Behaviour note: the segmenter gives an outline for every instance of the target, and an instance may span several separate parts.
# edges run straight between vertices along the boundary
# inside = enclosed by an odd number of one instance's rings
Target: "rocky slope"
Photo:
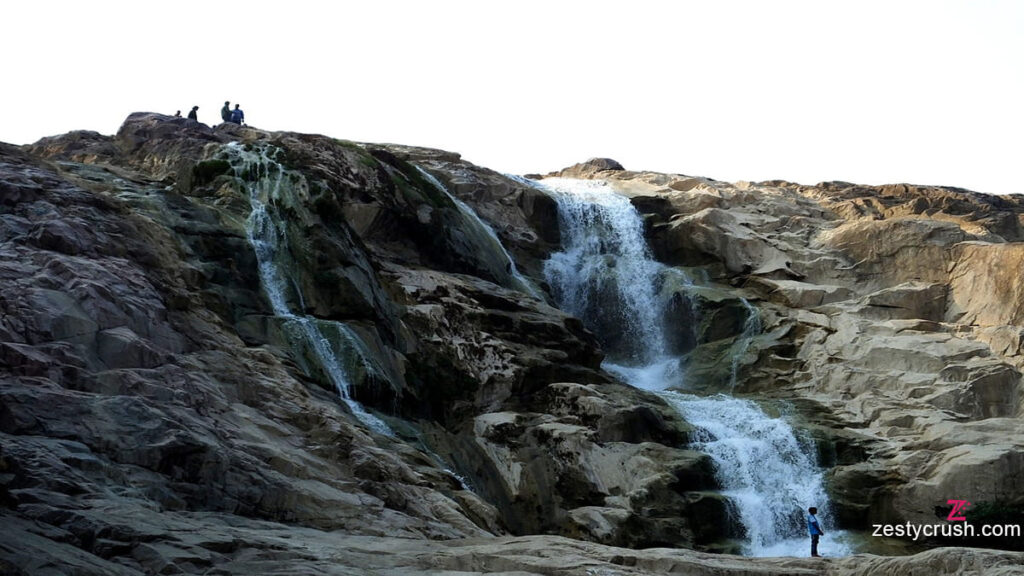
[[[715,547],[730,537],[730,522],[707,456],[685,449],[693,429],[656,396],[620,384],[599,368],[603,353],[579,321],[555,309],[543,292],[529,296],[500,249],[433,178],[491,223],[525,275],[540,285],[542,262],[560,243],[555,202],[533,187],[433,149],[355,144],[317,136],[202,124],[153,114],[132,114],[115,137],[77,131],[21,148],[0,144],[0,527],[0,572],[13,574],[540,573],[546,574],[735,573],[1012,573],[1020,554],[947,548],[911,557],[764,561],[670,549],[630,550],[610,547]],[[742,331],[741,295],[757,303],[765,332],[745,356],[743,391],[794,400],[825,448],[837,448],[832,485],[846,524],[934,518],[936,501],[964,496],[1011,507],[1021,505],[1021,302],[1014,274],[1022,211],[1018,198],[993,199],[956,190],[774,183],[729,185],[703,179],[627,172],[607,163],[577,167],[574,176],[608,178],[648,214],[650,242],[663,262],[707,271],[703,285],[680,287],[675,321],[700,328],[679,330],[678,347],[689,351],[694,384],[712,389],[722,381],[717,354]],[[282,234],[276,257],[287,273],[280,303],[268,299],[249,221],[254,191],[266,195]],[[315,325],[347,374],[349,395],[389,425],[391,433],[376,431],[342,398],[313,341],[295,335],[298,317]]]

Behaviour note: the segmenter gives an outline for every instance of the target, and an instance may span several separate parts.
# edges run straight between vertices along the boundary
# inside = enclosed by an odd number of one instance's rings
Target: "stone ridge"
[[[469,230],[455,203],[419,170],[427,171],[489,222],[526,275],[540,280],[542,263],[559,244],[556,203],[541,191],[442,151],[224,125],[214,127],[157,114],[134,113],[113,137],[81,130],[21,147],[0,144],[0,542],[0,574],[641,574],[645,573],[910,574],[969,570],[1011,574],[1021,554],[970,549],[941,549],[903,558],[854,557],[835,560],[759,560],[651,546],[727,550],[734,535],[707,456],[684,449],[693,429],[657,397],[621,384],[599,368],[603,354],[581,323],[543,300],[503,287],[505,258]],[[1008,264],[1017,257],[1013,223],[1001,205],[970,210],[937,192],[911,225],[899,202],[874,204],[857,193],[827,202],[814,190],[786,185],[728,185],[708,180],[630,172],[605,159],[576,174],[610,177],[647,215],[652,246],[664,262],[707,270],[707,285],[675,297],[672,321],[689,328],[674,336],[701,385],[712,389],[721,381],[715,357],[742,332],[742,295],[757,302],[768,329],[743,361],[748,391],[793,399],[824,445],[838,449],[832,487],[851,526],[872,518],[920,519],[938,492],[975,489],[969,478],[1020,471],[1020,303]],[[235,177],[225,144],[275,148],[290,184],[273,208],[285,215],[291,275],[289,306],[328,328],[343,324],[363,342],[358,355],[346,355],[353,397],[388,422],[395,436],[375,434],[353,416],[309,350],[267,303],[245,227],[252,174]],[[1020,492],[993,476],[985,489],[1013,506]],[[871,217],[844,217],[845,205],[853,213],[871,204]]]

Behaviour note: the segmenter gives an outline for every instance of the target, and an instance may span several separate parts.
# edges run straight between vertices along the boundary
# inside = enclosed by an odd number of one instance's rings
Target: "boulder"
[[[955,260],[950,270],[948,320],[968,325],[993,326],[1024,326],[1024,289],[1016,273],[1024,263],[1024,243],[1002,244],[964,243],[957,247]]]
[[[861,301],[860,313],[866,317],[883,320],[902,319],[920,319],[935,322],[943,321],[946,310],[947,287],[943,284],[932,284],[917,282],[908,282],[893,287],[880,290],[864,297]]]
[[[679,218],[667,224],[664,232],[659,234],[661,244],[655,247],[655,253],[668,263],[678,265],[699,265],[714,261],[722,262],[729,272],[735,274],[768,274],[789,269],[790,261],[787,255],[773,246],[762,236],[751,230],[743,219],[727,211],[716,208],[707,208],[694,214]]]
[[[609,158],[592,158],[584,162],[576,164],[558,171],[547,174],[545,177],[586,178],[595,176],[605,172],[625,171],[621,164],[614,160]]]
[[[815,241],[816,245],[840,252],[845,256],[865,287],[884,288],[907,282],[946,283],[948,276],[948,268],[953,258],[951,250],[954,245],[970,238],[956,224],[934,220],[901,218],[889,220],[857,220],[820,233]]]

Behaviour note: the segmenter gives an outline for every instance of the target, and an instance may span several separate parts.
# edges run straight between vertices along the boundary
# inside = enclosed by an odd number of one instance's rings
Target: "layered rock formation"
[[[0,572],[16,574],[532,573],[557,574],[725,573],[1010,572],[1020,555],[963,549],[892,559],[853,557],[824,564],[793,560],[759,561],[666,549],[640,552],[610,547],[707,547],[721,544],[731,529],[708,457],[687,449],[692,428],[656,396],[622,385],[600,368],[603,353],[579,321],[555,309],[544,293],[525,294],[503,253],[455,200],[467,203],[493,227],[521,271],[539,285],[541,264],[560,243],[555,202],[536,188],[433,149],[355,144],[325,137],[202,124],[153,114],[133,114],[115,137],[77,131],[21,148],[0,144],[0,279]],[[748,299],[761,311],[763,332],[743,356],[741,391],[799,400],[800,415],[837,454],[832,484],[845,523],[934,519],[937,499],[970,497],[1010,507],[1021,505],[1021,302],[1013,270],[1020,230],[1019,198],[993,199],[956,190],[772,183],[730,185],[703,179],[627,172],[608,160],[574,167],[573,176],[608,178],[648,214],[650,243],[663,262],[700,270],[698,285],[663,287],[675,302],[676,348],[689,351],[694,383],[712,390],[723,382],[721,355],[744,329]],[[281,224],[287,307],[332,335],[327,344],[343,363],[351,397],[389,424],[391,433],[375,433],[347,404],[316,354],[268,299],[248,224],[252,194],[276,178],[272,207]],[[253,165],[238,162],[238,149],[264,158]]]

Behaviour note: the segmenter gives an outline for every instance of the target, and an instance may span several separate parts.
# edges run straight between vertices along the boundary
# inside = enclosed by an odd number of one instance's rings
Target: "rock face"
[[[599,369],[602,354],[581,323],[543,302],[493,283],[508,280],[504,259],[473,236],[455,200],[429,180],[430,171],[504,227],[496,231],[526,270],[536,267],[558,241],[554,203],[537,189],[432,150],[362,146],[317,136],[267,133],[231,125],[212,130],[191,121],[135,113],[114,138],[86,132],[46,139],[29,148],[0,147],[0,308],[0,395],[0,496],[5,533],[5,564],[39,574],[43,566],[78,565],[81,573],[196,571],[220,563],[241,545],[210,532],[189,543],[171,536],[196,523],[259,530],[269,522],[324,531],[435,539],[549,531],[627,545],[690,545],[722,536],[697,530],[686,494],[714,486],[707,459],[684,449],[689,428],[658,399],[616,383]],[[250,150],[273,149],[289,186],[273,206],[284,218],[289,277],[287,307],[326,326],[344,324],[360,344],[330,343],[345,362],[353,397],[391,423],[394,436],[374,434],[349,410],[310,348],[291,337],[289,320],[275,314],[262,289],[258,261],[246,230],[250,192],[267,174],[241,173],[226,144],[233,141]],[[22,558],[17,542],[57,542],[51,553]]]
[[[952,498],[984,504],[978,510],[1021,510],[1024,499],[1019,480],[1024,469],[1020,334],[1020,224],[1024,215],[1024,197],[994,197],[955,189],[907,186],[866,187],[837,183],[803,186],[782,182],[729,184],[684,176],[627,172],[599,174],[632,198],[635,205],[648,215],[650,240],[655,253],[667,263],[711,271],[703,289],[742,295],[757,304],[764,327],[744,358],[739,390],[801,403],[802,418],[829,444],[831,493],[846,526],[885,522],[933,523],[944,519]],[[711,343],[697,347],[690,370],[712,383],[716,360]],[[705,300],[703,314],[713,313],[722,306]]]
[[[1013,572],[1019,553],[944,548],[907,558],[767,561],[651,547],[714,548],[735,535],[708,456],[686,449],[694,430],[657,396],[623,385],[601,369],[603,353],[579,320],[553,308],[541,280],[542,263],[560,243],[556,202],[528,182],[467,163],[448,151],[365,144],[223,124],[215,129],[184,119],[141,113],[130,115],[115,137],[77,131],[21,148],[0,144],[0,560],[0,573],[9,574],[417,574],[872,573]],[[665,263],[689,268],[698,283],[662,287],[677,331],[671,347],[687,356],[692,384],[711,391],[729,381],[730,355],[749,327],[751,301],[760,313],[760,335],[743,341],[742,391],[795,400],[801,418],[835,456],[830,482],[847,526],[884,521],[931,521],[947,497],[1020,507],[1022,455],[1020,372],[1024,363],[1020,282],[1021,202],[937,188],[725,184],[705,179],[630,172],[609,159],[594,159],[560,175],[607,178],[648,215],[650,246]],[[274,263],[283,269],[280,302],[269,300],[252,230],[253,194],[267,202],[280,232]],[[343,398],[322,348],[335,357],[348,387]],[[317,327],[320,341],[296,336],[303,321]],[[389,429],[369,427],[364,408]]]

